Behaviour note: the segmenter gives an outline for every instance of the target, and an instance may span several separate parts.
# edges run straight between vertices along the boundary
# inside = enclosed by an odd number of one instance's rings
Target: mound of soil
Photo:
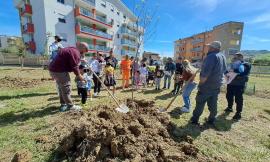
[[[3,78],[0,78],[0,88],[29,88],[40,84],[46,81],[51,80],[49,79],[33,79],[19,78],[15,78],[7,76]]]
[[[11,161],[12,162],[30,162],[32,158],[32,153],[26,150],[22,150],[16,153]]]
[[[74,112],[66,112],[66,117],[70,116],[74,119],[77,118],[76,124],[72,123],[73,129],[69,135],[63,138],[57,151],[58,153],[58,158],[64,159],[68,159],[71,161],[106,161],[110,162],[117,161],[129,161],[138,162],[145,161],[149,162],[154,161],[184,161],[188,160],[205,161],[206,159],[199,152],[198,148],[192,144],[193,140],[189,137],[181,142],[176,142],[171,134],[176,127],[170,120],[169,115],[157,113],[157,108],[154,108],[154,102],[140,101],[133,102],[128,99],[127,104],[131,109],[130,113],[124,114],[117,112],[112,108],[105,106],[96,107],[87,112],[76,113]],[[67,125],[72,120],[65,120]],[[54,130],[63,130],[63,126],[61,127]]]

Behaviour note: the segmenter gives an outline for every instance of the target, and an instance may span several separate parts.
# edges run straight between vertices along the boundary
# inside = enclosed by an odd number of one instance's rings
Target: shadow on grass
[[[1,96],[0,95],[0,99],[1,101],[5,100],[14,99],[25,98],[34,97],[45,96],[49,95],[53,95],[56,93],[26,93],[28,94],[15,95]]]
[[[59,112],[57,108],[58,107],[53,106],[47,107],[48,106],[35,110],[28,110],[28,112],[8,112],[1,115],[0,116],[0,126],[4,126],[10,124],[12,124],[16,122],[22,122],[26,121],[30,119],[36,118],[40,118],[48,115],[52,115],[58,112]]]
[[[191,138],[195,139],[200,136],[202,132],[209,129],[213,129],[220,132],[230,131],[232,126],[236,121],[234,120],[229,120],[225,118],[230,114],[228,113],[223,113],[217,117],[215,122],[214,125],[210,125],[206,123],[205,123],[202,125],[195,125],[191,123],[190,122],[183,126],[176,126],[174,130],[170,132],[171,138],[178,142],[185,140],[188,136],[193,137]],[[177,107],[169,113],[173,119],[174,118],[179,119],[182,114],[180,109],[181,108]]]
[[[230,131],[232,127],[232,125],[236,122],[238,121],[231,119],[228,120],[227,118],[226,120],[227,116],[231,113],[227,112],[225,112],[223,113],[218,116],[217,116],[215,124],[215,130],[218,131]]]
[[[174,95],[170,93],[166,93],[168,94],[164,94],[160,96],[156,96],[155,99],[158,100],[156,99],[162,100],[166,100],[170,98],[174,97]]]
[[[169,112],[169,114],[172,118],[176,119],[180,119],[180,116],[183,114],[181,110],[181,107],[176,107],[176,108]]]
[[[270,110],[265,109],[264,112],[268,113],[269,116],[270,114]]]
[[[161,90],[152,89],[150,90],[146,90],[142,91],[144,95],[145,94],[154,94],[161,93],[163,91]]]

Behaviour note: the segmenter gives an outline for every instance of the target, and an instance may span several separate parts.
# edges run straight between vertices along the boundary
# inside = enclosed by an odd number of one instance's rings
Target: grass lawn
[[[207,129],[203,129],[187,124],[191,116],[191,113],[182,115],[178,113],[183,103],[181,97],[177,98],[170,110],[172,119],[179,127],[175,132],[176,136],[190,135],[194,138],[194,142],[203,154],[216,159],[216,161],[255,161],[270,161],[270,96],[252,95],[251,96],[245,95],[243,118],[240,122],[235,122],[231,120],[233,114],[224,114],[223,111],[226,106],[225,94],[221,93],[219,100],[219,111],[215,128]],[[32,161],[48,161],[54,149],[57,148],[57,140],[47,142],[46,144],[37,142],[37,138],[44,135],[54,137],[54,121],[66,119],[59,119],[60,112],[58,110],[59,103],[55,88],[55,83],[51,81],[45,81],[38,84],[31,85],[26,88],[16,87],[5,87],[2,83],[0,89],[0,161],[10,161],[16,152],[20,150],[28,150],[32,155]],[[24,79],[39,79],[43,77],[49,78],[48,72],[37,68],[26,68],[22,69],[13,67],[0,67],[0,79],[8,76],[17,78],[18,82]],[[156,91],[153,87],[135,92],[135,99],[154,100],[157,107],[165,107],[173,96],[169,94],[170,90]],[[252,76],[250,79],[250,85],[256,84],[256,91],[261,93],[270,92],[270,77],[258,77]],[[101,104],[116,105],[104,90],[99,98],[94,98],[92,102],[88,100],[86,108],[90,108]],[[131,90],[124,91],[118,90],[116,96],[122,100],[131,97]],[[80,98],[76,97],[76,90],[73,88],[73,98],[77,104],[80,104]],[[203,123],[208,114],[207,109],[201,118],[201,123]],[[191,98],[194,104],[196,92],[194,91]]]

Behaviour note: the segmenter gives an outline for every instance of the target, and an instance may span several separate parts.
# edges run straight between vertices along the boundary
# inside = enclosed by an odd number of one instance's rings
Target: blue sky
[[[146,0],[149,5],[150,10],[155,6],[159,6],[157,11],[158,11],[159,20],[156,29],[156,33],[145,45],[145,50],[149,51],[158,52],[164,55],[171,56],[173,55],[173,41],[185,37],[210,29],[214,26],[227,21],[241,21],[245,23],[243,39],[242,45],[242,49],[257,49],[255,50],[265,49],[270,50],[270,0]],[[14,8],[12,0],[0,0],[0,34],[11,35],[20,35],[20,31],[18,14],[15,8]],[[134,5],[139,3],[139,0],[122,0],[133,11]]]

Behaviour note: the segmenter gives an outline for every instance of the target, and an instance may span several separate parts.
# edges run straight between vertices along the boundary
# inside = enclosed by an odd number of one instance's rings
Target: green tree
[[[17,49],[17,56],[19,56],[20,60],[21,68],[23,68],[24,64],[24,59],[26,55],[27,46],[25,44],[22,39],[16,39],[14,43],[14,45]]]

